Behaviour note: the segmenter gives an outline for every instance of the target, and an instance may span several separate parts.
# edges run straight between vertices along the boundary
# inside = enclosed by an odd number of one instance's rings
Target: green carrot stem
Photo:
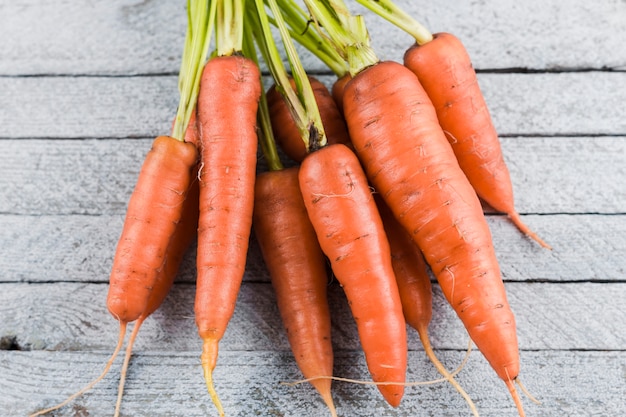
[[[188,0],[187,7],[188,25],[179,74],[179,87],[180,95],[178,108],[171,136],[178,140],[182,141],[190,119],[196,105],[201,75],[208,52],[216,10],[216,1],[211,2],[210,7],[207,0]]]
[[[382,17],[414,37],[417,44],[422,45],[429,42],[433,39],[432,33],[424,26],[415,19],[409,14],[398,6],[391,0],[355,0],[360,4]]]

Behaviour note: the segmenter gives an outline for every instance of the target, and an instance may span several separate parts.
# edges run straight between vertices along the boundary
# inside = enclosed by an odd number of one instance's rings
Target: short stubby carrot
[[[135,320],[146,310],[150,294],[159,271],[163,268],[167,247],[182,213],[183,206],[192,177],[192,172],[198,158],[197,148],[193,144],[180,141],[168,136],[159,136],[155,140],[143,164],[134,190],[130,198],[123,228],[114,257],[107,300],[107,306],[112,315],[120,321],[130,322]]]
[[[397,286],[391,263],[389,248],[381,220],[364,172],[354,152],[343,144],[333,144],[312,153],[304,159],[300,168],[299,181],[306,208],[323,251],[329,259],[334,274],[344,289],[355,320],[368,367],[374,382],[403,383],[406,377],[407,355],[406,327]],[[404,390],[402,384],[386,384],[377,387],[391,406],[399,406]]]
[[[331,341],[331,319],[327,296],[328,279],[326,265],[326,259],[319,245],[315,231],[308,217],[298,182],[298,166],[284,169],[262,173],[257,177],[255,189],[255,205],[253,221],[254,231],[271,278],[281,316],[292,351],[304,378],[329,377],[333,375],[333,351]],[[311,384],[318,390],[334,417],[336,414],[331,394],[331,379],[327,378],[311,379]]]
[[[499,139],[469,56],[464,46],[458,38],[449,33],[438,33],[433,35],[433,40],[422,45],[415,44],[404,53],[404,64],[416,74],[436,109],[439,122],[453,148],[461,167],[479,196],[495,210],[507,214],[519,229],[545,247],[550,247],[523,223],[514,206],[514,195],[510,174],[502,153]]]
[[[519,372],[519,355],[514,315],[509,306],[489,230],[479,199],[462,170],[439,124],[432,104],[415,75],[403,65],[387,61],[368,67],[357,75],[347,84],[344,97],[344,112],[353,144],[372,184],[424,254],[447,299],[464,324],[471,337],[496,372],[507,384],[515,399],[519,401],[513,382]]]
[[[297,162],[301,162],[309,152],[316,150],[316,145],[312,143],[312,149],[307,149],[282,94],[278,92],[275,85],[268,90],[267,97],[274,137],[279,146],[288,157]],[[317,103],[328,144],[338,143],[349,144],[349,139],[345,122],[327,87],[315,77],[309,76],[309,80]],[[291,86],[295,88],[294,80],[290,79]]]
[[[197,253],[197,284],[195,302],[195,316],[199,334],[203,342],[203,352],[201,358],[208,386],[212,387],[212,373],[217,361],[218,343],[223,336],[234,310],[244,273],[252,220],[257,154],[257,140],[256,125],[258,104],[261,92],[260,71],[254,62],[239,55],[214,57],[208,61],[203,72],[197,106],[201,150],[199,219]],[[212,394],[215,403],[219,403],[216,396]]]

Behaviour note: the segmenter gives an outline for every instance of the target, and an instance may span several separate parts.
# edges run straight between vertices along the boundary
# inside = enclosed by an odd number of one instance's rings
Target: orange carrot
[[[344,96],[344,112],[353,144],[372,184],[381,195],[395,216],[423,252],[447,299],[464,324],[473,340],[497,373],[506,383],[522,416],[522,406],[514,384],[519,372],[519,355],[514,316],[509,306],[487,223],[477,196],[459,165],[439,124],[432,104],[415,75],[403,65],[392,62],[382,62],[363,69],[347,84]]]
[[[118,342],[102,373],[86,386],[57,405],[35,413],[31,417],[43,415],[60,408],[92,388],[106,376],[123,345],[128,323],[136,321],[128,346],[121,376],[115,415],[118,416],[125,376],[134,340],[144,320],[157,309],[168,292],[187,244],[195,234],[195,230],[185,226],[193,221],[193,213],[188,212],[195,204],[192,194],[187,198],[197,160],[198,153],[195,144],[178,140],[168,136],[159,136],[154,142],[143,163],[136,186],[130,199],[122,233],[116,249],[110,281],[107,305],[110,312],[120,323]]]
[[[308,153],[317,149],[319,145],[314,143],[310,144],[311,149],[307,149],[286,103],[282,94],[278,92],[275,85],[269,89],[267,96],[274,136],[277,143],[289,158],[300,163]],[[326,86],[314,77],[308,76],[318,106],[328,144],[337,143],[349,144],[349,140],[346,126],[342,116],[334,102],[332,97]],[[290,79],[291,86],[295,88],[294,80]]]
[[[159,136],[155,141],[143,164],[135,189],[130,199],[124,225],[114,258],[107,301],[107,306],[112,315],[122,322],[133,322],[146,310],[149,298],[157,276],[165,261],[165,254],[170,239],[180,218],[192,175],[192,169],[196,164],[198,153],[194,144],[180,141],[168,136]]]
[[[327,296],[327,281],[326,260],[317,240],[314,229],[307,215],[298,181],[298,166],[281,170],[266,172],[257,177],[255,191],[254,230],[274,287],[278,306],[291,348],[297,363],[304,377],[309,378],[333,375],[333,352],[331,342],[331,322]],[[334,417],[336,413],[331,394],[331,379],[314,379],[310,382],[318,391]]]
[[[134,344],[139,330],[144,321],[155,311],[159,308],[168,294],[173,284],[180,265],[187,250],[197,235],[199,203],[199,186],[194,174],[192,182],[185,201],[181,218],[177,224],[175,232],[172,236],[167,249],[165,262],[160,272],[157,276],[154,287],[149,297],[146,309],[136,321],[128,342],[124,360],[120,374],[120,379],[118,389],[118,397],[114,417],[119,415],[127,371]],[[186,140],[196,142],[197,138],[197,132],[190,132],[188,128]],[[190,128],[195,129],[194,124],[190,122]],[[198,172],[196,167],[194,173]]]
[[[349,73],[337,79],[333,85],[332,88],[331,94],[333,98],[340,113],[343,115],[343,98],[345,87],[352,77]]]
[[[224,413],[213,386],[212,373],[216,365],[219,342],[234,311],[237,297],[244,273],[252,219],[257,145],[256,122],[258,103],[261,92],[260,73],[254,62],[240,55],[214,57],[206,64],[201,81],[197,107],[201,139],[200,194],[197,265],[197,286],[195,302],[196,325],[204,346],[201,359],[208,389],[219,412]]]
[[[469,56],[464,46],[458,38],[448,33],[433,34],[433,40],[422,45],[415,44],[407,50],[404,56],[404,64],[416,74],[432,102],[437,112],[438,119],[453,149],[461,167],[479,196],[483,200],[496,210],[506,214],[521,231],[539,243],[542,247],[551,248],[539,236],[528,228],[522,221],[514,206],[513,188],[508,169],[503,157],[499,140]]]
[[[390,246],[392,264],[398,286],[404,314],[407,323],[416,330],[424,348],[426,354],[437,370],[458,391],[468,404],[475,417],[479,415],[471,398],[438,359],[431,345],[428,329],[432,316],[432,289],[426,262],[419,248],[415,245],[410,236],[395,218],[389,208],[378,194],[376,197],[376,201]]]
[[[333,272],[344,289],[355,320],[368,367],[374,382],[403,383],[406,375],[407,355],[406,328],[397,286],[393,272],[389,250],[382,223],[364,173],[356,156],[349,148],[341,144],[333,144],[325,147],[307,156],[301,165],[299,179],[305,205],[323,251],[330,260]],[[387,384],[378,386],[386,401],[394,407],[399,405],[404,391],[403,384]]]

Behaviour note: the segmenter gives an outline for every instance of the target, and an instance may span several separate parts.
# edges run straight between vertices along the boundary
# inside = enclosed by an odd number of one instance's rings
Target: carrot
[[[449,302],[463,322],[471,337],[498,375],[506,383],[522,416],[521,402],[513,382],[519,374],[519,356],[514,316],[509,306],[487,223],[477,196],[460,167],[439,124],[432,104],[414,74],[400,63],[382,62],[360,70],[346,86],[344,98],[344,111],[351,139],[370,180],[399,221],[422,251]]]
[[[128,324],[136,320],[126,353],[126,358],[122,369],[115,415],[119,414],[125,376],[135,338],[144,320],[158,308],[168,292],[189,241],[195,234],[195,230],[185,225],[193,222],[193,213],[188,212],[195,203],[192,197],[187,199],[188,189],[197,159],[197,150],[192,143],[179,141],[167,135],[156,138],[142,166],[135,189],[130,199],[123,230],[115,254],[108,295],[107,306],[112,315],[119,321],[120,327],[117,345],[101,374],[86,386],[57,405],[34,413],[31,417],[43,415],[60,408],[92,388],[105,377],[122,348]],[[158,234],[152,227],[161,227],[164,222],[169,229]]]
[[[343,96],[346,84],[350,81],[351,77],[350,73],[338,78],[333,85],[331,90],[331,94],[342,116],[343,116]]]
[[[147,307],[137,320],[130,335],[120,376],[115,413],[115,417],[119,415],[127,371],[134,343],[141,325],[153,313],[158,309],[168,294],[173,284],[180,265],[187,250],[197,235],[199,196],[198,180],[192,180],[183,208],[183,212],[169,243],[167,250],[165,262],[160,272],[157,276],[154,287],[149,297]],[[198,140],[194,122],[190,126],[194,131],[187,130],[186,141],[192,143]],[[197,168],[193,171],[197,173]]]
[[[513,188],[508,168],[503,157],[499,140],[483,95],[481,91],[469,56],[464,46],[458,38],[449,33],[438,33],[433,35],[433,40],[422,45],[415,44],[407,50],[404,56],[404,64],[416,74],[436,109],[439,122],[452,146],[461,167],[481,199],[498,211],[506,214],[520,230],[546,248],[551,247],[524,224],[514,206]]]
[[[426,263],[420,249],[415,245],[407,231],[400,225],[380,196],[376,195],[376,201],[390,246],[392,264],[398,286],[404,314],[407,323],[416,330],[424,348],[426,354],[437,370],[458,391],[468,404],[473,414],[477,417],[478,413],[472,400],[461,386],[439,360],[433,350],[428,332],[428,328],[432,318],[432,289]]]
[[[331,323],[330,312],[327,300],[327,282],[326,261],[306,211],[298,182],[298,166],[281,170],[266,172],[257,177],[255,191],[254,230],[274,287],[279,310],[285,327],[290,345],[298,366],[305,378],[324,376],[331,376],[333,372],[333,354],[331,342]],[[315,379],[310,382],[318,391],[334,417],[336,413],[331,394],[331,379]]]
[[[195,303],[195,314],[199,335],[203,341],[202,364],[208,389],[219,412],[224,413],[213,387],[212,374],[217,360],[218,344],[224,334],[235,307],[237,297],[244,273],[252,219],[257,145],[256,122],[257,108],[261,90],[259,69],[253,62],[241,56],[217,56],[206,63],[202,78],[198,100],[198,120],[200,124],[201,144],[200,194],[197,265],[197,285]]]
[[[356,156],[349,148],[339,143],[325,147],[305,157],[300,169],[299,181],[306,208],[323,251],[330,260],[333,272],[344,289],[355,320],[368,367],[374,381],[394,384],[378,385],[378,389],[389,404],[395,407],[399,405],[403,394],[407,360],[406,329],[396,282],[393,272],[389,250],[382,223],[364,173]]]
[[[320,145],[313,143],[309,145],[310,149],[306,149],[304,142],[301,138],[298,128],[281,93],[276,88],[276,84],[268,90],[267,97],[274,137],[278,145],[288,157],[297,162],[301,162],[308,153],[317,149]],[[328,144],[337,143],[350,144],[345,122],[326,86],[314,77],[310,76],[309,80],[317,103]],[[295,88],[295,82],[291,79],[292,88]]]

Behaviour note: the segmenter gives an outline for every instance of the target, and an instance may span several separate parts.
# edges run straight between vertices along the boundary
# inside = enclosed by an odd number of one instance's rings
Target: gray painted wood
[[[492,232],[495,247],[504,279],[512,281],[625,281],[626,269],[623,255],[626,249],[626,222],[623,215],[600,216],[596,215],[524,215],[524,220],[554,246],[552,251],[545,250],[524,236],[502,216],[489,215],[487,219]],[[0,282],[107,282],[114,252],[123,222],[123,214],[116,215],[82,216],[40,216],[0,215],[0,272]],[[256,241],[252,235],[245,278],[246,281],[269,281]],[[195,278],[194,249],[192,246],[183,265],[178,279],[182,282],[192,282]]]
[[[124,0],[101,2],[37,2],[21,0],[0,3],[0,38],[9,41],[0,43],[0,75],[69,74],[122,74],[177,73],[183,44],[185,25],[185,1],[167,2]],[[401,0],[399,4],[434,32],[447,31],[456,34],[465,42],[477,69],[521,68],[538,70],[626,68],[626,52],[623,47],[626,36],[626,5],[620,0],[589,2],[578,0],[534,0],[522,2],[511,0],[493,2],[456,0],[444,2]],[[365,15],[374,48],[382,59],[400,59],[404,50],[412,43],[412,38],[360,7],[352,8]],[[307,59],[307,67],[316,71],[325,70],[319,60]]]
[[[524,397],[525,407],[529,416],[587,416],[610,417],[623,415],[626,390],[623,380],[624,356],[618,352],[557,351],[522,351],[524,363],[522,379],[525,385],[543,403],[537,406]],[[269,352],[229,351],[221,353],[220,362],[215,372],[216,386],[228,416],[325,416],[329,414],[313,389],[306,385],[292,387],[281,384],[297,380],[301,377],[288,352]],[[0,396],[0,406],[11,416],[26,415],[41,408],[54,405],[86,384],[99,373],[108,357],[108,352],[0,352],[0,363],[5,371],[0,382],[0,391],[9,395]],[[135,356],[131,362],[123,402],[123,416],[207,416],[215,413],[204,387],[197,353],[164,350]],[[374,387],[337,382],[334,386],[334,398],[340,416],[376,416],[395,417],[436,416],[453,417],[470,415],[467,407],[459,395],[445,384],[407,388],[403,401],[396,410],[386,405]],[[475,351],[457,378],[472,397],[482,416],[512,417],[517,415],[504,386]],[[116,398],[118,361],[114,370],[92,391],[57,413],[57,417],[84,416],[96,417],[112,415]],[[365,365],[360,352],[345,351],[337,354],[336,374],[359,379],[368,378]],[[407,375],[409,381],[427,381],[437,377],[421,352],[411,352],[409,356],[410,369]],[[450,367],[457,367],[465,353],[456,351],[438,351],[439,358]]]
[[[88,215],[123,214],[129,197],[132,192],[144,157],[151,145],[153,139],[105,140],[0,140],[0,214],[55,215],[84,214]],[[513,181],[517,209],[520,213],[555,214],[561,213],[580,214],[590,213],[623,214],[626,202],[626,136],[610,137],[507,137],[501,139],[502,147]],[[264,160],[259,156],[258,171],[266,170]]]
[[[0,78],[0,109],[0,123],[4,128],[0,138],[98,138],[152,137],[169,133],[177,104],[177,78],[173,76],[134,76],[130,77],[50,77]],[[590,135],[626,135],[626,118],[623,111],[623,104],[626,100],[626,72],[585,72],[581,73],[546,73],[542,74],[498,73],[479,74],[479,80],[499,134],[504,136],[527,135],[547,136]],[[333,76],[318,77],[328,85],[335,81]]]
[[[619,331],[626,320],[626,312],[620,302],[626,295],[626,283],[506,283],[509,301],[516,316],[520,350],[620,350],[626,346],[626,334]],[[0,295],[0,313],[5,318],[0,325],[0,335],[25,350],[100,351],[114,348],[118,333],[118,324],[106,309],[107,285],[64,283],[49,284],[3,284],[6,291]],[[268,283],[247,283],[242,286],[235,313],[222,343],[223,350],[289,351],[276,305],[272,286]],[[168,350],[185,351],[200,351],[200,346],[193,317],[195,285],[177,284],[162,308],[146,321],[136,343],[137,352]],[[435,285],[433,315],[430,331],[435,348],[461,350],[466,348],[468,341],[467,334],[439,290]],[[333,312],[333,341],[336,350],[359,350],[359,344],[354,322],[341,288],[334,282],[329,287],[329,304]],[[421,344],[414,331],[409,331],[411,349],[421,349]]]
[[[0,233],[0,416],[21,416],[56,403],[98,374],[116,341],[117,325],[104,306],[111,260],[129,195],[152,137],[168,132],[177,102],[176,79],[185,25],[184,2],[121,0],[107,2],[29,1],[0,1]],[[623,104],[626,100],[626,2],[618,0],[597,2],[542,0],[463,1],[433,2],[397,0],[434,31],[450,31],[460,36],[470,53],[498,131],[515,186],[516,202],[526,222],[555,247],[547,252],[520,234],[504,217],[486,211],[511,304],[517,319],[524,384],[544,403],[540,407],[524,400],[528,416],[626,416],[626,311],[622,304],[626,291],[626,121]],[[271,286],[253,236],[238,306],[221,346],[216,383],[229,416],[326,416],[325,406],[309,386],[286,387],[279,382],[300,379],[279,319]],[[185,259],[177,282],[161,309],[146,321],[138,339],[124,399],[123,416],[216,415],[204,388],[198,361],[200,347],[193,318],[195,264],[193,247]],[[400,408],[391,410],[373,387],[335,382],[334,394],[340,416],[469,416],[462,399],[447,385],[410,388]],[[354,324],[339,286],[334,281],[329,287],[334,316],[335,375],[368,379]],[[474,399],[482,416],[517,416],[503,385],[476,350],[458,378]],[[441,359],[452,369],[462,361],[468,336],[435,285],[431,337]],[[54,415],[76,417],[112,415],[116,395],[118,359],[114,370],[96,389]],[[411,38],[365,12],[376,52],[384,59],[400,60]],[[409,330],[409,380],[422,382],[436,377],[414,332]],[[335,77],[308,54],[304,66],[330,85]]]

